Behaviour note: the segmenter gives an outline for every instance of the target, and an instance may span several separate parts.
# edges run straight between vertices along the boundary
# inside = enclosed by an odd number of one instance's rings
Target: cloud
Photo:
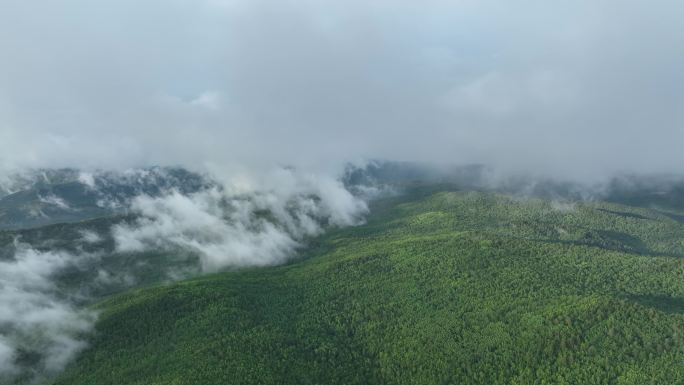
[[[546,70],[517,76],[495,72],[487,73],[469,83],[457,86],[447,93],[445,100],[446,106],[461,114],[471,114],[477,116],[487,116],[493,119],[503,119],[513,117],[529,105],[534,105],[539,108],[545,110],[550,108],[569,109],[579,102],[579,93],[572,81],[565,79],[563,75]]]
[[[63,369],[64,365],[86,346],[83,335],[91,330],[94,320],[94,314],[74,306],[55,285],[53,276],[63,269],[75,263],[79,259],[69,253],[53,251],[41,252],[19,243],[13,260],[0,261],[0,379],[9,379],[27,369],[20,363],[23,354],[38,354],[38,361],[32,364],[31,371],[40,375],[55,373]]]
[[[14,362],[16,353],[14,349],[8,341],[4,338],[0,338],[0,378],[16,375],[18,370],[15,366]]]
[[[683,160],[678,145],[684,138],[681,104],[684,94],[680,67],[684,60],[682,28],[677,18],[684,6],[673,0],[653,4],[636,0],[535,2],[479,1],[427,1],[419,5],[408,1],[213,0],[187,1],[110,1],[96,4],[82,0],[45,2],[9,0],[0,19],[0,160],[3,167],[34,166],[65,166],[115,168],[152,165],[183,165],[197,169],[247,167],[254,169],[282,164],[319,171],[334,168],[346,161],[369,158],[447,162],[486,163],[512,169],[579,178],[598,178],[617,171],[676,171]]]
[[[81,236],[82,241],[86,243],[91,244],[98,243],[103,241],[103,239],[97,232],[88,230],[81,230],[79,232]]]
[[[361,223],[363,216],[368,210],[365,202],[351,195],[339,181],[324,177],[300,174],[290,169],[281,169],[260,181],[243,181],[242,185],[231,185],[224,189],[214,188],[186,195],[176,192],[158,197],[141,196],[132,201],[131,210],[141,217],[132,224],[123,224],[115,226],[112,231],[119,252],[142,252],[150,250],[184,249],[199,254],[202,271],[210,272],[229,267],[260,266],[282,263],[298,249],[305,238],[320,234],[326,226],[347,226]],[[267,181],[271,187],[261,184]]]
[[[62,232],[53,240],[54,234],[39,235],[30,246],[16,239],[10,254],[0,261],[0,382],[26,377],[41,379],[58,373],[86,347],[88,334],[95,323],[95,314],[83,307],[104,295],[161,279],[177,280],[203,272],[213,272],[227,268],[273,265],[286,261],[307,239],[333,226],[347,226],[361,223],[368,209],[365,201],[351,194],[341,182],[329,176],[304,172],[291,168],[277,168],[261,173],[230,173],[224,184],[180,169],[151,168],[114,171],[81,172],[74,170],[46,170],[10,176],[7,191],[54,183],[72,185],[77,182],[87,186],[87,190],[100,204],[135,216],[137,220],[121,219],[111,230],[112,242],[105,230],[80,223],[73,234]],[[50,193],[37,196],[40,202],[57,206],[68,211],[77,209],[59,196]],[[133,262],[122,263],[118,258],[132,258]]]
[[[78,176],[78,181],[90,188],[94,188],[95,186],[95,180],[93,174],[88,172],[80,172]]]
[[[39,196],[39,201],[47,204],[56,206],[62,209],[68,209],[70,208],[68,204],[61,198],[56,195],[52,194],[44,196]]]
[[[219,92],[206,91],[190,102],[190,104],[196,106],[210,110],[219,110],[221,107],[221,96]]]

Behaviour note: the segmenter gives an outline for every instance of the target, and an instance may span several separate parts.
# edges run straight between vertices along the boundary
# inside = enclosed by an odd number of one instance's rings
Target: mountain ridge
[[[540,383],[553,379],[554,383],[673,383],[684,379],[677,369],[684,359],[679,348],[684,336],[676,330],[684,319],[680,304],[684,294],[684,261],[679,257],[684,226],[649,209],[597,202],[558,210],[550,200],[528,200],[492,193],[445,191],[432,194],[407,195],[378,202],[366,225],[336,230],[320,237],[305,257],[283,266],[223,273],[116,295],[96,306],[102,311],[93,345],[53,384],[118,383],[133,384],[304,383],[471,384]],[[604,238],[585,238],[587,230],[596,233],[612,231],[638,238],[646,250],[618,249]],[[645,219],[600,210],[634,213]],[[540,226],[536,218],[546,218],[546,226]]]

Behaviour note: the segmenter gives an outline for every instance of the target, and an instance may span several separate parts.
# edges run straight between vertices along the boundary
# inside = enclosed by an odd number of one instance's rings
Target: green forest
[[[375,201],[366,225],[336,229],[310,241],[297,257],[284,266],[236,270],[173,283],[158,284],[107,297],[93,306],[101,314],[87,349],[52,385],[133,384],[421,384],[684,384],[684,225],[678,211],[599,202],[572,203],[491,193],[454,191],[431,188]]]

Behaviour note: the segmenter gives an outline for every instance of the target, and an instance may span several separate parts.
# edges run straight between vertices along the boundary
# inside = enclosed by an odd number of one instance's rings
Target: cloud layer
[[[281,164],[325,170],[348,160],[365,158],[490,163],[500,167],[581,178],[597,177],[616,171],[677,171],[684,160],[678,144],[684,142],[683,95],[684,34],[678,16],[684,12],[684,4],[671,0],[654,3],[641,0],[575,1],[429,1],[419,4],[408,1],[219,0],[109,1],[62,0],[48,3],[31,0],[4,0],[0,25],[0,164],[5,168],[20,166],[124,167],[157,164],[226,170],[243,164],[251,169]]]
[[[266,178],[271,183],[271,189],[264,186],[247,193],[214,188],[187,195],[176,192],[159,197],[141,196],[132,201],[131,210],[141,218],[131,224],[124,224],[114,227],[112,231],[119,253],[142,252],[150,250],[172,250],[183,249],[199,256],[202,271],[211,272],[226,268],[272,265],[284,262],[299,247],[304,238],[319,235],[328,226],[347,226],[359,224],[368,210],[365,202],[349,193],[340,182],[333,179],[300,174],[288,169],[281,169]]]
[[[78,262],[79,257],[63,252],[41,252],[24,245],[19,245],[14,260],[0,261],[0,380],[6,380],[22,373],[26,374],[27,367],[38,376],[59,372],[79,352],[86,346],[83,335],[91,330],[94,320],[94,314],[74,306],[68,298],[60,297],[61,292],[57,289],[53,276],[62,270]]]

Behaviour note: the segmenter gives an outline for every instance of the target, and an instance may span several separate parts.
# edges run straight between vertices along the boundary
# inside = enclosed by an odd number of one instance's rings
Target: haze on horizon
[[[684,33],[680,21],[684,4],[670,0],[651,2],[633,0],[583,1],[423,1],[240,0],[102,1],[66,0],[43,2],[32,0],[0,0],[0,170],[28,167],[116,168],[155,165],[180,165],[196,169],[289,165],[329,171],[345,162],[373,158],[450,163],[483,163],[506,169],[582,179],[599,178],[615,172],[678,172],[684,159],[680,147],[684,140],[684,73]]]

